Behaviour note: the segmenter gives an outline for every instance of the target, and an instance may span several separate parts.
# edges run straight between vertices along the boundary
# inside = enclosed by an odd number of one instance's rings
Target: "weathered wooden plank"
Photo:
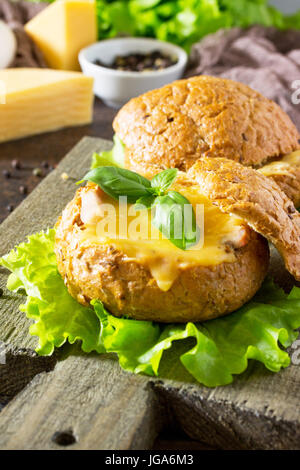
[[[54,434],[72,430],[77,441],[69,448],[85,448],[116,449],[149,447],[164,420],[164,414],[158,403],[162,404],[169,422],[177,421],[190,436],[216,447],[227,448],[300,449],[300,410],[298,396],[300,381],[300,366],[293,365],[278,374],[272,374],[256,363],[251,363],[248,371],[236,380],[232,386],[209,389],[193,382],[172,359],[172,354],[168,351],[167,358],[162,364],[160,380],[124,373],[110,356],[75,355],[72,347],[67,357],[57,363],[54,370],[37,375],[0,413],[0,448],[58,448],[57,439],[73,440],[70,434]],[[63,181],[59,175],[65,171],[77,181],[88,168],[92,152],[109,147],[110,143],[92,138],[84,140],[64,159],[55,172],[48,177],[0,227],[1,253],[4,253],[17,243],[25,239],[27,235],[53,224],[61,210],[74,193],[74,180]],[[1,340],[8,342],[16,348],[32,348],[35,342],[28,337],[26,321],[17,310],[18,300],[7,294],[0,302]],[[3,269],[0,275],[2,286],[7,278]],[[28,383],[34,374],[32,369],[24,384]],[[51,366],[44,364],[45,370]]]
[[[169,411],[185,432],[193,438],[216,448],[227,449],[300,449],[299,412],[299,367],[293,366],[279,374],[273,374],[265,370],[263,366],[253,363],[249,370],[232,385],[211,390],[194,386],[189,387],[183,386],[179,388],[172,382],[157,383],[153,382],[154,389],[168,406]]]
[[[5,352],[5,364],[0,363],[0,410],[5,405],[31,381],[35,375],[41,372],[52,370],[55,366],[57,360],[55,354],[49,357],[42,357],[30,349],[22,349],[13,347],[7,344],[1,344],[1,352]]]
[[[57,449],[61,448],[84,449],[137,449],[150,448],[162,423],[162,414],[155,394],[147,386],[147,379],[120,371],[113,358],[102,356],[101,361],[96,355],[71,355],[67,360],[59,362],[53,372],[37,375],[21,395],[2,411],[0,422],[0,449]]]

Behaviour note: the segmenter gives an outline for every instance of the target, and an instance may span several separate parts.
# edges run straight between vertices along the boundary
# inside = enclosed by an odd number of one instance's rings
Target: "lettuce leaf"
[[[286,16],[278,9],[269,5],[267,0],[96,0],[98,28],[98,39],[112,38],[117,35],[148,36],[172,42],[183,47],[188,51],[193,43],[198,41],[206,35],[214,32],[221,28],[240,27],[247,27],[253,24],[260,24],[266,26],[273,26],[283,29],[291,27],[300,29],[300,11],[291,16]],[[28,0],[31,1],[40,2],[43,0]],[[55,0],[47,0],[52,2]]]
[[[28,243],[22,243],[8,254],[0,259],[0,265],[4,266],[12,272],[8,280],[7,286],[9,290],[16,292],[20,289],[25,289],[28,298],[26,304],[21,306],[20,310],[25,312],[27,316],[35,321],[30,328],[30,333],[39,337],[37,352],[42,355],[49,355],[53,353],[55,347],[61,347],[67,340],[71,343],[81,339],[83,351],[88,352],[94,350],[100,353],[105,351],[100,336],[100,324],[92,309],[83,306],[70,296],[58,271],[54,251],[54,242],[55,232],[52,228],[46,232],[42,232],[28,237]]]
[[[196,345],[180,357],[181,362],[191,375],[199,382],[211,387],[228,384],[232,382],[234,374],[240,374],[247,369],[249,358],[262,362],[270,371],[277,372],[283,367],[287,367],[290,362],[288,354],[280,348],[279,342],[284,347],[289,347],[299,334],[293,330],[300,326],[300,289],[294,288],[293,293],[282,301],[280,305],[264,304],[253,301],[229,316],[199,324],[188,323],[183,325],[173,324],[164,326],[160,325],[161,331],[160,336],[156,336],[151,322],[144,322],[143,328],[146,334],[145,325],[149,324],[147,334],[143,335],[143,331],[135,331],[135,322],[127,319],[117,319],[106,312],[102,304],[98,301],[94,301],[94,308],[103,325],[102,337],[105,350],[117,353],[122,367],[135,373],[142,372],[152,375],[159,375],[159,367],[164,351],[172,347],[174,341],[183,340],[187,338],[194,338]],[[127,334],[130,330],[133,343],[135,338],[139,338],[140,355],[128,348],[132,342],[127,340]],[[146,350],[151,337],[153,341],[152,347]],[[277,288],[270,283],[272,289],[276,292]],[[143,343],[144,338],[147,343]]]
[[[113,138],[113,145],[112,149],[108,151],[104,151],[99,154],[95,153],[92,155],[92,159],[91,168],[92,169],[96,168],[100,166],[109,166],[124,167],[125,147],[123,143],[119,137],[115,134]]]
[[[206,35],[215,32],[221,28],[238,27],[247,27],[254,24],[260,24],[266,26],[273,26],[284,29],[291,25],[296,28],[300,28],[299,16],[286,17],[276,8],[268,5],[268,0],[146,0],[130,0],[126,2],[119,0],[97,0],[98,34],[99,39],[111,37],[121,34],[129,34],[135,36],[148,36],[175,43],[189,51],[193,43],[198,41]]]
[[[263,363],[268,370],[275,372],[289,365],[290,359],[287,352],[282,349],[291,345],[298,335],[295,330],[300,327],[300,289],[295,287],[288,296],[270,281],[266,282],[254,299],[234,313],[225,317],[203,323],[171,324],[160,324],[147,321],[138,321],[126,318],[118,318],[110,314],[98,300],[93,300],[90,307],[85,307],[76,302],[69,294],[58,272],[54,252],[54,239],[55,233],[53,229],[28,237],[27,243],[22,243],[7,255],[0,259],[0,263],[12,272],[8,281],[8,288],[16,293],[20,289],[25,289],[28,296],[27,303],[20,308],[34,321],[30,328],[30,334],[38,336],[39,340],[37,352],[42,355],[51,355],[55,347],[59,347],[67,341],[73,343],[77,340],[81,341],[83,351],[112,352],[117,354],[122,368],[133,373],[142,373],[159,376],[167,349],[173,352],[173,362],[179,361],[194,379],[207,386],[212,387],[231,383],[234,376],[246,370],[250,358]],[[183,342],[189,338],[188,345],[183,353],[176,348],[176,343]]]
[[[295,13],[292,15],[286,17],[284,23],[285,28],[296,29],[300,29],[300,9],[299,11]]]

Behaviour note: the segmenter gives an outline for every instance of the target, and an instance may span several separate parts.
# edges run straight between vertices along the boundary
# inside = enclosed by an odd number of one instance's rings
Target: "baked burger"
[[[71,295],[86,306],[93,299],[98,299],[116,316],[125,316],[136,319],[169,322],[203,321],[221,316],[237,309],[253,297],[261,285],[268,270],[269,254],[267,238],[275,244],[284,258],[287,268],[296,278],[300,280],[300,216],[292,203],[275,182],[251,168],[247,168],[236,162],[225,159],[202,158],[185,173],[179,172],[168,191],[176,191],[185,197],[194,208],[199,204],[204,208],[202,215],[204,220],[202,244],[190,250],[183,250],[164,237],[159,237],[155,231],[141,238],[140,232],[126,230],[122,237],[119,232],[124,225],[123,217],[124,209],[98,185],[90,182],[87,186],[79,189],[64,211],[56,226],[56,244],[55,249],[59,270]],[[102,208],[112,205],[117,218],[119,229],[108,231],[103,228],[111,223],[107,217],[103,225],[104,212]],[[140,227],[149,227],[148,218],[152,211],[142,210],[139,220]],[[132,214],[132,204],[127,204],[125,211]]]
[[[246,86],[229,80],[201,76],[177,82],[135,98],[125,105],[115,118],[114,129],[125,146],[125,170],[110,172],[109,167],[96,169],[87,186],[80,188],[57,222],[55,251],[59,270],[71,295],[84,305],[88,305],[92,299],[99,299],[108,310],[117,316],[170,323],[209,320],[235,311],[253,297],[260,287],[267,273],[269,264],[268,240],[274,244],[282,256],[287,269],[296,279],[300,280],[300,215],[294,207],[300,200],[298,132],[288,117],[277,105]],[[118,178],[130,177],[130,170],[135,172],[132,178],[150,185],[149,181],[171,171],[177,172],[163,197],[170,197],[176,192],[192,206],[202,235],[192,249],[186,249],[167,236],[159,236],[159,229],[151,227],[151,220],[156,219],[159,209],[153,200],[138,216],[139,230],[129,230],[123,214],[135,214],[136,199],[121,205],[112,190],[118,183]],[[119,227],[104,215],[105,208],[111,205]],[[99,182],[97,174],[109,174],[107,181]],[[199,216],[197,211],[199,205],[203,208]],[[166,221],[168,216],[164,212],[162,218]]]
[[[248,227],[242,219],[223,213],[204,196],[199,194],[197,185],[189,178],[182,178],[182,182],[175,182],[171,188],[180,192],[195,206],[200,203],[204,209],[204,224],[203,247],[194,249],[184,250],[174,245],[168,239],[159,237],[158,230],[152,227],[148,238],[148,231],[143,238],[140,233],[130,230],[130,224],[124,239],[120,237],[120,233],[104,233],[103,225],[99,228],[101,221],[101,205],[114,204],[120,226],[123,222],[119,204],[106,194],[96,184],[89,184],[78,191],[63,213],[56,226],[56,252],[59,270],[72,296],[87,306],[92,299],[98,299],[114,314],[118,316],[124,315],[141,320],[153,320],[163,322],[181,322],[205,320],[229,313],[237,309],[252,297],[259,288],[267,272],[269,256],[267,243],[261,236]],[[139,221],[143,227],[148,227],[149,212],[142,210],[139,216]],[[132,213],[132,205],[128,204],[126,210],[128,214]]]
[[[129,101],[118,113],[113,124],[114,130],[125,146],[125,165],[145,175],[150,164],[162,169],[173,167],[186,172],[200,157],[226,158],[257,169],[267,176],[272,177],[294,203],[296,207],[300,206],[300,154],[299,133],[287,114],[275,103],[243,84],[231,80],[208,76],[198,76],[174,82],[159,89],[151,91]]]

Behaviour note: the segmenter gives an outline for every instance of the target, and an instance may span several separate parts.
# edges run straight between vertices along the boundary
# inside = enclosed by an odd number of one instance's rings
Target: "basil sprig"
[[[177,247],[184,250],[194,245],[198,242],[199,234],[199,227],[197,227],[195,214],[192,206],[188,200],[181,194],[175,191],[167,191],[176,178],[178,169],[168,169],[156,174],[151,181],[135,172],[121,168],[109,166],[102,166],[89,171],[85,176],[82,181],[91,181],[98,185],[103,191],[114,199],[118,200],[120,196],[126,196],[129,203],[135,204],[136,210],[147,208],[154,210],[154,216],[151,221],[156,228]]]
[[[159,173],[152,178],[151,182],[151,186],[153,190],[156,194],[160,196],[163,195],[166,191],[172,184],[175,180],[177,176],[178,170],[176,169],[168,169]]]
[[[109,166],[102,166],[89,171],[85,176],[83,180],[94,182],[107,194],[118,201],[120,196],[127,196],[128,203],[135,203],[138,198],[151,195],[151,184],[149,180],[134,172],[121,168]]]

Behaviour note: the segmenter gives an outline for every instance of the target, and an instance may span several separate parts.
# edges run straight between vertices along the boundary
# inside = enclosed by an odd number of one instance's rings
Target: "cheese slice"
[[[199,193],[199,187],[181,187],[177,184],[176,189],[188,199],[192,205],[197,216],[197,223],[200,228],[201,236],[197,245],[188,250],[182,250],[174,245],[157,230],[151,223],[151,212],[146,210],[135,211],[132,205],[115,201],[96,187],[92,187],[87,191],[83,191],[81,198],[81,217],[84,227],[80,227],[82,243],[89,245],[93,243],[112,246],[123,253],[130,260],[134,260],[148,267],[159,288],[163,291],[169,290],[179,274],[180,270],[193,266],[213,266],[225,262],[235,262],[234,250],[228,249],[232,241],[235,245],[237,240],[241,240],[247,231],[245,224],[240,218],[223,213],[206,198]]]
[[[25,31],[37,45],[43,53],[45,59],[49,67],[64,70],[80,70],[78,59],[79,50],[97,41],[96,7],[95,0],[57,0],[38,14],[25,25]]]
[[[12,69],[0,70],[0,82],[3,98],[0,103],[0,142],[6,141],[71,126],[87,124],[92,121],[93,89],[93,79],[85,76],[78,72],[69,72],[30,68],[26,69]]]
[[[300,167],[300,149],[294,152],[286,155],[279,160],[270,163],[264,166],[258,170],[264,175],[269,177],[275,175],[286,175],[293,178],[292,170],[296,167]]]

